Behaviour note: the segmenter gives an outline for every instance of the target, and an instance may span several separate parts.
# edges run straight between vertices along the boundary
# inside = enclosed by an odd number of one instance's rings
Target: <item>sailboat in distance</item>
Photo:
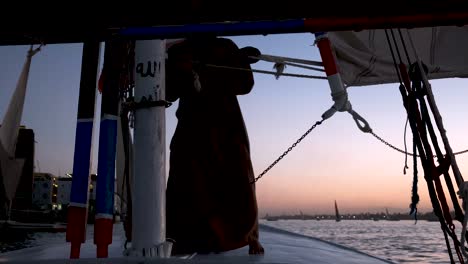
[[[336,221],[337,222],[341,221],[341,216],[340,216],[336,200],[335,201],[335,207]]]

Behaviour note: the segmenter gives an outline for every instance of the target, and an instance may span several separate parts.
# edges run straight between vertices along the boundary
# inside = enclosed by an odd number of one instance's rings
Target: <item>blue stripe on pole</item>
[[[125,36],[149,36],[157,38],[168,38],[183,37],[188,34],[201,33],[210,33],[218,36],[225,35],[236,35],[259,34],[303,32],[304,28],[304,19],[298,19],[296,20],[272,21],[244,22],[232,22],[224,23],[202,24],[192,24],[176,26],[139,27],[131,27],[120,30],[119,34]]]
[[[74,203],[87,204],[88,195],[89,187],[89,172],[90,162],[91,148],[93,125],[93,121],[92,120],[88,121],[78,121],[76,129],[75,149],[73,169],[72,185],[70,197],[70,202]]]
[[[107,119],[103,119],[101,122],[99,139],[98,162],[97,180],[96,201],[96,214],[113,214],[114,210],[114,193],[115,171],[116,148],[117,132],[117,120]]]

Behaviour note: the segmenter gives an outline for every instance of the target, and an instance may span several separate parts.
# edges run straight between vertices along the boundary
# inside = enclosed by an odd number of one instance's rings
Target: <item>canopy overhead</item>
[[[178,28],[178,26],[215,24],[223,22],[250,22],[294,20],[308,20],[304,27],[293,28],[277,26],[274,30],[262,28],[255,30],[247,28],[231,32],[215,32],[219,35],[238,35],[349,30],[361,30],[375,28],[417,27],[443,25],[461,25],[468,24],[468,2],[463,0],[397,0],[382,2],[367,0],[350,1],[346,0],[324,1],[291,0],[277,4],[271,1],[259,0],[255,1],[241,0],[229,2],[214,0],[176,0],[172,1],[154,1],[143,4],[130,2],[123,4],[106,5],[100,7],[79,2],[75,3],[51,4],[43,2],[37,5],[25,5],[8,7],[8,16],[0,17],[0,45],[27,45],[42,42],[46,44],[83,42],[89,40],[103,41],[112,38],[129,37],[133,39],[158,38],[167,38],[164,34],[176,37],[183,37],[190,33],[191,27]],[[128,36],[123,35],[121,31],[130,27],[164,27],[162,33],[154,35],[144,31],[140,34]]]
[[[395,46],[391,30],[387,31],[398,64],[400,56],[403,62],[409,69],[409,65],[399,32],[401,32],[411,63],[416,63],[416,57],[408,35],[408,31],[421,60],[428,68],[428,79],[434,79],[456,77],[468,77],[468,71],[468,27],[446,26],[442,27],[420,28],[408,30],[393,30],[393,35],[399,47],[400,55],[395,51]],[[348,31],[330,33],[329,37],[334,49],[339,69],[344,83],[348,86],[360,86],[399,82],[386,35],[383,29],[356,32]]]

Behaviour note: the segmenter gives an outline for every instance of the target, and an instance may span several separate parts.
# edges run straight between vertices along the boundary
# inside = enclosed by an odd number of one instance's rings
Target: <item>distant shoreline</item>
[[[415,216],[407,214],[401,213],[387,214],[383,213],[370,213],[348,214],[342,214],[339,220],[372,220],[376,221],[383,220],[391,221],[408,220],[415,220]],[[269,221],[284,220],[336,220],[336,216],[329,214],[323,214],[311,215],[307,214],[285,215],[270,215],[266,214],[262,219]],[[438,221],[437,216],[432,212],[427,212],[425,213],[418,213],[416,216],[416,220]],[[452,211],[452,216],[454,219],[454,214]]]

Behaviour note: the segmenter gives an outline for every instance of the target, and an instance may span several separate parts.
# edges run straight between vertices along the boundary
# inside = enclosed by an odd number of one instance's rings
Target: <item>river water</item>
[[[438,222],[418,221],[415,225],[415,222],[407,220],[397,221],[350,220],[343,220],[339,222],[332,220],[288,220],[266,221],[262,220],[261,223],[282,229],[318,238],[336,243],[353,248],[366,253],[397,263],[450,263],[450,261],[443,233]],[[456,224],[456,229],[457,237],[460,238],[461,226]],[[454,253],[454,258],[458,261],[457,257]]]

